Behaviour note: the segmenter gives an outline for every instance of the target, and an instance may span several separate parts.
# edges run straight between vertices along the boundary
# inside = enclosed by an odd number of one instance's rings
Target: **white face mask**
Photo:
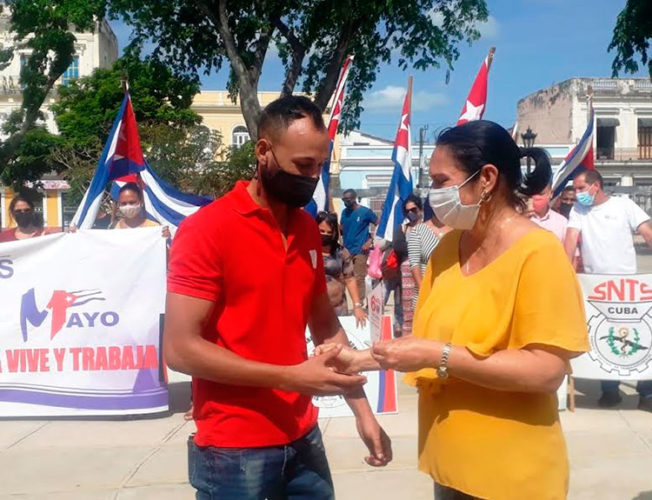
[[[455,229],[467,230],[472,228],[477,218],[481,202],[471,205],[463,205],[460,200],[459,189],[467,183],[481,171],[477,171],[458,186],[453,186],[442,188],[431,188],[429,192],[429,203],[436,216],[442,223]]]
[[[124,205],[119,208],[120,212],[124,217],[129,219],[137,217],[141,213],[142,207],[139,203],[134,205]]]

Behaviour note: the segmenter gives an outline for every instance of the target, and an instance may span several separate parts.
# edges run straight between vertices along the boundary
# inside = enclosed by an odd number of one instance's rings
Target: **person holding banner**
[[[604,192],[602,175],[596,170],[587,170],[578,174],[572,182],[576,190],[577,203],[570,212],[565,248],[568,256],[572,259],[576,252],[580,236],[584,271],[588,274],[635,274],[637,270],[636,254],[631,233],[637,232],[644,238],[648,246],[652,248],[652,227],[649,216],[638,205],[628,198],[610,196]],[[603,380],[601,384],[602,393],[597,405],[607,408],[617,406],[622,400],[619,390],[619,380]],[[639,395],[639,408],[652,413],[652,380],[641,381],[636,384]]]
[[[550,164],[540,164],[523,182],[520,165],[521,151],[505,129],[492,122],[477,120],[446,130],[439,137],[429,166],[433,183],[428,199],[438,219],[455,230],[445,235],[432,254],[422,285],[414,321],[413,336],[374,344],[370,351],[342,351],[333,365],[347,372],[384,368],[408,372],[407,381],[419,387],[419,468],[433,477],[437,499],[566,499],[568,489],[569,469],[565,442],[559,420],[556,390],[569,372],[569,360],[589,349],[582,294],[575,275],[557,238],[522,216],[522,197],[543,190],[550,177]]]
[[[366,463],[381,467],[391,460],[391,443],[373,414],[362,389],[364,376],[338,374],[327,365],[342,348],[307,359],[306,327],[309,323],[313,343],[349,344],[330,303],[326,288],[321,239],[315,220],[301,208],[311,199],[324,161],[328,158],[329,141],[320,110],[306,97],[285,96],[267,105],[260,115],[256,147],[257,173],[251,182],[239,182],[231,192],[185,219],[175,237],[171,253],[164,339],[165,356],[170,367],[193,376],[194,417],[198,431],[189,442],[189,480],[197,490],[197,498],[248,499],[271,498],[333,499],[334,495],[332,481],[317,420],[318,413],[312,402],[312,395],[344,394],[356,417],[359,434],[371,452]]]
[[[123,185],[119,190],[117,204],[120,217],[113,227],[115,229],[137,228],[159,226],[159,223],[146,217],[144,198],[142,190],[136,183],[130,182]],[[163,226],[162,231],[163,237],[170,238],[170,232],[168,226]]]
[[[42,215],[36,212],[34,203],[30,198],[21,194],[17,194],[12,200],[9,205],[9,212],[16,223],[17,227],[0,232],[0,243],[32,238],[52,233],[53,231],[44,228],[44,223]]]

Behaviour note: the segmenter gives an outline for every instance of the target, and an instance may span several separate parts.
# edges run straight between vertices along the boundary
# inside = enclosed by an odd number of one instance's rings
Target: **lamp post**
[[[533,147],[537,134],[533,132],[529,126],[528,127],[525,133],[520,135],[522,139],[525,148],[529,148]],[[527,160],[527,173],[529,174],[531,170],[531,159],[528,155]]]

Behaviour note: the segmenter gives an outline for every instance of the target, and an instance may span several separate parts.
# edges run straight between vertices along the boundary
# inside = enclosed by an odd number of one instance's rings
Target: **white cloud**
[[[481,23],[477,26],[482,38],[489,39],[494,39],[499,36],[500,28],[499,24],[493,16],[489,15],[486,21]]]
[[[395,110],[399,113],[403,104],[406,90],[404,87],[388,85],[384,88],[368,93],[365,97],[363,104],[366,111],[391,111]],[[412,94],[412,111],[426,111],[434,107],[441,106],[448,103],[448,98],[443,93],[419,91]]]

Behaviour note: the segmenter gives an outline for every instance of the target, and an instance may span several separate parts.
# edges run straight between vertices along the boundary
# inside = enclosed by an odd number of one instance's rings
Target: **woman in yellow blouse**
[[[566,447],[558,416],[556,391],[569,371],[569,359],[589,349],[581,292],[573,271],[557,238],[520,215],[521,201],[517,193],[534,194],[549,182],[552,170],[545,156],[522,152],[537,159],[537,169],[522,182],[520,162],[521,152],[505,129],[489,121],[475,121],[445,131],[439,138],[429,166],[433,184],[428,200],[440,221],[457,230],[445,235],[431,257],[418,300],[412,337],[375,344],[370,351],[341,355],[339,369],[350,371],[385,368],[408,372],[407,381],[419,387],[419,468],[434,478],[436,499],[566,499],[569,472]]]

